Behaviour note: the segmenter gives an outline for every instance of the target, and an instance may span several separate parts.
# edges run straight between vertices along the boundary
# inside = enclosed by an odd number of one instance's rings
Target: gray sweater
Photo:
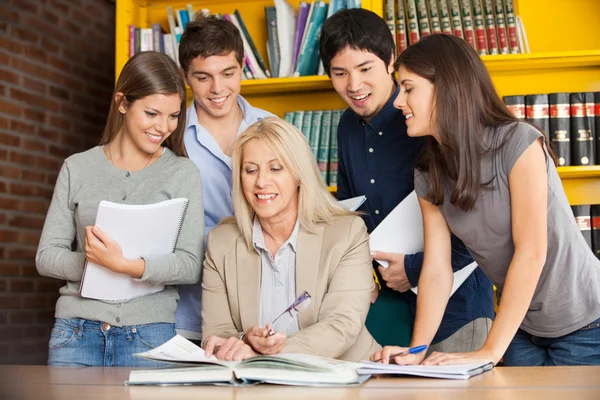
[[[104,154],[102,147],[98,146],[85,152],[74,155],[65,160],[58,177],[50,207],[45,222],[36,257],[36,265],[40,275],[66,280],[66,285],[61,288],[55,314],[56,318],[80,318],[105,322],[117,326],[164,322],[174,323],[178,296],[176,285],[197,283],[200,276],[203,253],[204,218],[200,177],[197,167],[187,158],[179,157],[167,148],[159,159],[149,166],[139,171],[129,172],[114,167]],[[125,301],[113,302],[83,298],[78,294],[85,260],[85,227],[94,224],[99,202],[104,200],[125,204],[150,204],[178,197],[184,197],[190,200],[175,252],[166,256],[145,259],[146,265],[144,275],[138,280],[167,285],[163,291]]]

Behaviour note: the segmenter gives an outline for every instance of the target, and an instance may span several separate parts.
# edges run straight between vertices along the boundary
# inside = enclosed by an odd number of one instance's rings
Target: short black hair
[[[392,34],[384,20],[372,11],[359,8],[341,9],[328,18],[323,25],[320,40],[320,55],[326,74],[330,76],[331,61],[339,52],[348,47],[357,50],[367,51],[376,55],[387,66],[395,52],[395,47]]]

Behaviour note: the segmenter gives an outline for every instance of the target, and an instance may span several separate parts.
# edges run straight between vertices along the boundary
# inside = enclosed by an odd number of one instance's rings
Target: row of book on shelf
[[[487,55],[529,53],[529,49],[527,39],[522,21],[519,16],[515,14],[513,0],[384,0],[384,18],[394,38],[398,55],[410,44],[414,44],[423,37],[441,33],[454,35],[464,39],[481,55]]]
[[[596,256],[600,259],[600,205],[579,205],[575,206],[571,206],[578,226],[586,242],[593,251]]]
[[[337,110],[322,110],[285,112],[284,119],[294,125],[298,130],[302,132],[307,139],[318,164],[323,179],[326,184],[330,186],[337,186],[337,180],[338,159],[337,144],[337,132],[340,118],[345,109]]]
[[[242,79],[261,79],[273,77],[282,77],[318,75],[325,75],[319,56],[320,33],[325,20],[340,8],[360,8],[361,0],[332,0],[328,2],[321,0],[315,0],[310,3],[301,1],[297,11],[285,0],[274,0],[274,6],[265,6],[267,42],[267,54],[268,66],[258,49],[239,10],[235,9],[233,13],[213,14],[217,17],[229,20],[237,27],[241,34],[244,46],[245,65]],[[168,33],[163,29],[163,25],[159,22],[152,23],[150,28],[141,28],[130,24],[129,31],[129,57],[141,51],[157,51],[167,54],[178,63],[178,49],[180,38],[188,23],[199,15],[210,15],[210,10],[202,8],[197,15],[191,3],[184,9],[175,9],[171,6],[166,6]]]
[[[577,166],[600,165],[600,92],[577,92],[571,93],[562,92],[558,93],[503,96],[503,101],[517,118],[531,122],[548,134],[552,149],[556,155],[560,166]]]

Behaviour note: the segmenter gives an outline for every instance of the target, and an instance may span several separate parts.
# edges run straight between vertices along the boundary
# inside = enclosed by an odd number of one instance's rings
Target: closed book
[[[546,136],[549,131],[549,113],[548,94],[533,94],[525,96],[526,112],[526,120],[538,127]]]
[[[311,149],[316,161],[317,159],[318,151],[320,142],[321,132],[322,117],[323,111],[321,110],[317,110],[312,112],[312,120],[311,125],[310,141],[309,139]]]
[[[587,244],[588,244],[591,250],[592,247],[592,230],[591,213],[591,209],[590,205],[577,205],[575,206],[571,206],[577,225]]]
[[[137,27],[135,27],[134,32],[135,52],[135,54],[141,52],[141,28]]]
[[[509,111],[519,120],[524,121],[526,116],[525,111],[525,95],[513,95],[511,96],[504,96],[503,99],[504,102]]]
[[[591,216],[592,222],[591,220],[592,228],[592,249],[596,257],[600,259],[600,205],[591,205]]]
[[[447,34],[452,34],[452,27],[449,10],[447,0],[438,0],[438,8],[442,33]]]
[[[289,124],[293,124],[293,117],[294,113],[292,112],[285,112],[284,115],[284,119],[285,121],[291,123]]]
[[[153,33],[151,28],[142,28],[140,31],[140,51],[144,52],[145,51],[152,51],[153,49]]]
[[[408,46],[408,42],[406,30],[405,10],[404,5],[404,0],[396,0],[396,9],[395,7],[396,15],[396,41],[397,55],[401,54]]]
[[[303,120],[305,112],[306,111],[297,111],[293,112],[292,124],[301,132],[303,132]]]
[[[416,5],[415,0],[405,0],[406,9],[406,15],[408,28],[409,42],[411,44],[418,42],[420,38],[418,21]]]
[[[483,0],[484,23],[485,25],[488,48],[489,54],[494,55],[498,55],[499,51],[496,33],[495,19],[494,15],[494,11],[492,3],[492,0]]]
[[[470,0],[460,0],[460,4],[462,21],[463,25],[464,37],[465,41],[472,47],[477,50],[477,47],[475,39],[475,34],[474,30]]]
[[[594,96],[595,124],[594,123],[595,128],[594,132],[595,134],[596,150],[596,163],[600,165],[600,92],[594,92]]]
[[[384,19],[390,31],[393,38],[394,44],[396,47],[396,34],[395,36],[396,28],[396,23],[394,3],[397,0],[385,0],[384,5]]]
[[[559,166],[567,166],[571,165],[571,146],[570,141],[571,137],[570,116],[570,93],[550,93],[548,97],[550,112],[549,127],[550,125],[549,133],[550,143],[552,148],[558,159]]]
[[[415,0],[420,37],[425,37],[431,35],[431,29],[430,22],[428,16],[427,7],[425,1],[427,0]]]
[[[280,59],[278,75],[280,77],[292,77],[295,69],[295,64],[292,64],[294,41],[294,37],[297,27],[296,14],[293,6],[285,0],[273,0],[276,8],[278,38],[280,49]]]
[[[328,182],[328,165],[331,128],[332,110],[324,110],[322,113],[321,122],[319,143],[318,147],[317,156],[317,160],[320,172],[326,185]]]
[[[464,38],[464,34],[463,30],[460,5],[459,4],[459,0],[448,0],[451,21],[452,27],[452,34],[457,37]]]
[[[135,25],[131,24],[130,26],[129,24],[129,57],[133,57],[134,54],[135,56],[136,50],[135,33],[135,29],[136,29]]]
[[[259,66],[263,71],[267,77],[271,76],[270,72],[265,63],[263,59],[258,51],[242,17],[239,10],[235,9],[234,13],[242,33],[246,40]]]
[[[586,114],[586,105],[585,101],[586,97],[586,92],[576,92],[570,94],[571,112],[571,147],[572,165],[581,166],[592,165],[594,156],[593,140],[589,117]]]
[[[273,6],[267,6],[265,9],[265,15],[267,23],[267,28],[268,38],[267,45],[269,64],[270,70],[272,74],[272,77],[279,77],[279,64],[280,56],[279,43],[277,29],[277,21],[276,8]]]
[[[489,54],[487,41],[486,34],[485,24],[483,10],[481,0],[472,0],[473,14],[473,19],[475,34],[477,49],[479,55],[485,55]]]
[[[254,54],[251,49],[246,37],[243,33],[241,26],[235,14],[223,14],[223,18],[233,23],[238,29],[242,38],[244,49],[244,54],[247,66],[251,73],[254,78],[259,79],[266,79],[267,77],[266,73],[260,66]]]
[[[332,114],[331,129],[331,134],[329,156],[329,165],[328,180],[330,186],[337,186],[338,172],[338,127],[341,116],[345,110],[334,110]]]
[[[310,147],[311,141],[311,135],[312,123],[313,111],[306,111],[305,110],[304,115],[302,122],[302,127],[301,131],[307,139]]]
[[[496,17],[495,21],[496,25],[496,30],[498,41],[498,45],[500,54],[509,54],[509,46],[507,33],[506,28],[506,23],[504,11],[504,5],[502,0],[494,0],[494,10]]]
[[[504,0],[505,8],[505,15],[509,46],[510,53],[515,54],[519,54],[519,44],[516,25],[514,10],[513,0]]]
[[[590,128],[590,135],[592,143],[592,154],[590,164],[597,164],[600,157],[600,153],[596,152],[597,142],[597,137],[598,133],[596,130],[595,121],[596,123],[596,115],[595,92],[585,92],[585,108],[584,110],[587,122]]]
[[[297,17],[296,29],[294,37],[292,59],[292,64],[295,70],[297,64],[297,60],[305,30],[307,22],[307,18],[311,7],[309,3],[305,2],[301,2],[299,6]]]
[[[436,0],[427,0],[427,4],[429,13],[429,17],[431,28],[431,34],[441,34],[442,32],[439,12]]]
[[[319,1],[314,3],[309,22],[305,39],[303,42],[298,58],[295,74],[295,76],[306,76],[315,75],[318,73],[319,59],[320,61],[319,52],[320,36],[323,24],[326,18],[328,7],[328,3],[323,1]]]
[[[158,23],[153,23],[152,26],[152,34],[153,42],[152,47],[154,51],[159,51],[157,52],[165,53],[163,36],[163,30],[160,24]]]

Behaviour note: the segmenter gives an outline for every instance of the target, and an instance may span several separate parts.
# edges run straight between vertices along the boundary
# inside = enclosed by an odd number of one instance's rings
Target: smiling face
[[[224,56],[197,57],[190,62],[187,73],[185,77],[186,82],[192,91],[197,113],[199,117],[206,116],[210,118],[217,119],[225,117],[229,115],[237,104],[238,97],[240,92],[242,67],[238,62],[234,51]]]
[[[401,87],[400,92],[393,103],[395,108],[399,109],[405,115],[408,135],[412,137],[416,137],[432,135],[438,139],[434,113],[434,85],[429,80],[409,71],[402,64],[398,71],[398,80]]]
[[[330,70],[331,78],[334,87],[337,92],[352,109],[358,115],[368,122],[381,110],[391,97],[395,89],[392,77],[393,68],[392,59],[387,65],[376,55],[367,51],[353,49],[348,46],[332,58]]]
[[[120,131],[121,134],[143,152],[151,154],[155,153],[177,127],[179,120],[181,101],[179,94],[154,94],[138,99],[129,105],[125,99],[120,102],[119,110],[124,116],[124,122]],[[117,93],[117,99],[122,98],[122,93]]]
[[[293,224],[297,218],[298,210],[298,183],[284,163],[277,157],[267,143],[258,139],[251,139],[244,146],[242,152],[241,175],[242,189],[248,202],[257,215],[262,225],[264,222],[279,223],[288,220]]]

